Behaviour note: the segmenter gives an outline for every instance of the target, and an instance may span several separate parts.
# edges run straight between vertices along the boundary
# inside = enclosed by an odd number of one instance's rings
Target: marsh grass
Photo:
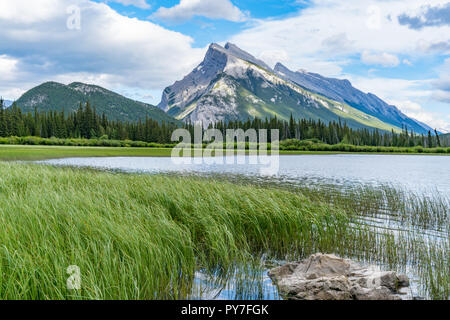
[[[294,242],[307,242],[306,237],[314,236],[324,249],[333,247],[347,227],[347,216],[342,210],[315,203],[303,197],[284,190],[234,185],[230,183],[197,179],[108,173],[89,170],[1,163],[0,171],[0,299],[131,299],[180,298],[187,296],[196,269],[202,268],[226,275],[237,263],[244,264],[253,260],[254,255],[263,252],[273,252],[278,255],[287,255]],[[82,291],[68,291],[66,287],[66,268],[70,265],[78,265],[82,273]]]
[[[408,194],[389,189],[373,190],[365,188],[342,192],[331,187],[288,188],[250,183],[246,181],[228,182],[220,178],[184,177],[161,175],[140,175],[24,164],[0,163],[0,299],[168,299],[191,298],[195,289],[195,275],[199,270],[212,276],[219,285],[234,277],[236,297],[248,297],[254,292],[264,297],[261,285],[261,270],[266,261],[295,260],[316,252],[334,253],[398,270],[412,268],[419,279],[421,293],[431,299],[449,299],[448,230],[448,199],[436,204],[433,198],[410,205]],[[71,291],[66,288],[66,267],[77,264],[81,270],[82,290]],[[391,221],[401,222],[402,228],[383,228],[368,221],[393,211]],[[441,240],[437,241],[416,231],[425,226],[440,232]],[[407,207],[413,211],[406,213],[402,210]]]
[[[351,227],[345,230],[338,239],[337,245],[332,248],[326,247],[314,238],[315,234],[299,239],[288,255],[281,260],[294,260],[303,258],[324,248],[340,255],[352,258],[364,263],[376,264],[386,270],[395,270],[406,273],[415,279],[418,291],[413,293],[432,299],[448,299],[450,295],[450,265],[449,261],[450,243],[450,197],[432,189],[428,194],[417,193],[389,185],[376,186],[360,185],[345,187],[320,183],[294,183],[270,179],[256,180],[242,176],[229,176],[215,175],[216,180],[230,180],[236,184],[249,185],[256,184],[262,187],[277,187],[305,197],[314,203],[320,203],[345,210]]]
[[[440,194],[435,190],[427,195],[420,194],[386,185],[380,187],[366,186],[358,186],[343,190],[334,186],[311,188],[299,187],[299,192],[304,196],[313,201],[317,201],[341,208],[348,214],[354,224],[354,232],[346,235],[341,246],[338,250],[342,255],[353,257],[359,260],[380,265],[386,269],[404,272],[409,268],[412,276],[418,279],[418,294],[433,299],[448,299],[450,295],[450,266],[449,262],[450,242],[450,223],[449,216],[450,200],[447,196]]]

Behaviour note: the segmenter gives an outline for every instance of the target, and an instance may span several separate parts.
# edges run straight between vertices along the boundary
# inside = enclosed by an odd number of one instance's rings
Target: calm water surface
[[[352,186],[359,184],[400,186],[410,190],[427,193],[437,191],[443,194],[450,195],[450,156],[390,155],[349,155],[304,155],[280,156],[278,174],[269,178],[276,180],[296,184],[320,183],[347,186]],[[250,156],[238,156],[233,159],[234,164],[211,164],[201,163],[181,164],[173,162],[171,158],[145,157],[77,158],[48,160],[42,162],[49,164],[88,167],[147,173],[185,173],[241,175],[257,179],[267,177],[261,173],[261,168],[268,166],[263,164],[250,164]],[[245,164],[237,164],[238,160]],[[218,162],[224,158],[217,158]]]

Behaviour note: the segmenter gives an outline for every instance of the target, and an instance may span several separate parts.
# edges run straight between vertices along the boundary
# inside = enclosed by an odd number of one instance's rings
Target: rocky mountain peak
[[[252,117],[264,118],[276,115],[280,118],[289,118],[292,113],[297,118],[320,118],[325,121],[337,120],[347,117],[347,123],[354,127],[376,127],[390,131],[394,126],[400,128],[403,123],[407,123],[418,132],[424,131],[420,124],[402,114],[394,107],[387,104],[375,96],[366,94],[352,87],[350,81],[324,77],[319,74],[308,72],[304,70],[292,71],[282,64],[278,62],[273,70],[267,64],[232,43],[226,43],[224,47],[214,42],[209,48],[204,59],[191,73],[164,90],[161,103],[157,106],[180,120],[191,121],[202,121],[204,125],[214,121],[245,119]]]
[[[206,57],[210,54],[213,54],[215,52],[221,52],[219,53],[227,54],[226,50],[223,47],[216,43],[211,43],[209,47],[205,57]]]
[[[234,44],[227,42],[224,48],[227,52],[227,53],[232,55],[240,59],[250,62],[270,71],[272,71],[272,68],[267,65],[264,61],[258,59],[249,53],[241,49],[237,46]]]
[[[277,62],[274,68],[274,71],[277,72],[282,72],[290,70],[282,64],[283,63]]]
[[[217,44],[214,43],[210,45],[208,50],[203,61],[194,71],[194,72],[199,70],[199,68],[209,67],[213,67],[216,66],[218,70],[219,69],[223,69],[225,66],[227,62],[228,57],[227,59],[228,54],[226,50],[224,48]]]
[[[249,62],[267,70],[272,70],[263,61],[259,60],[252,55],[229,42],[223,47],[216,43],[212,43],[209,47],[203,61],[189,74],[179,81],[176,81],[172,86],[168,87],[164,91],[161,103],[157,106],[167,112],[171,112],[176,113],[190,106],[200,97],[208,91],[213,80],[220,74],[226,73],[233,76],[237,76],[243,73],[241,71],[247,67],[244,62]]]

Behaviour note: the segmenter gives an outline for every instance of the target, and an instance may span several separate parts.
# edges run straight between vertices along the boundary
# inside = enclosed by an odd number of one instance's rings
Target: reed
[[[404,218],[412,227],[399,230],[386,229],[368,223],[369,214],[375,208],[382,208],[381,200],[391,196],[391,204],[403,208],[394,198],[406,199],[401,193],[364,190],[356,191],[369,200],[351,202],[344,193],[340,194],[328,188],[308,188],[289,190],[275,186],[256,185],[245,182],[229,182],[211,178],[126,174],[91,170],[0,162],[0,299],[175,299],[191,297],[195,286],[195,274],[200,270],[223,281],[238,272],[236,292],[239,297],[247,296],[250,284],[262,287],[257,277],[266,261],[301,258],[318,251],[337,254],[398,269],[413,268],[421,286],[421,292],[429,298],[448,299],[448,232],[450,227],[440,233],[444,238],[429,245],[427,236],[414,231],[423,225],[422,220],[434,219],[432,226],[444,217],[440,210],[448,211],[448,202],[431,205],[427,202],[417,202],[418,208]],[[71,291],[66,288],[67,270],[68,265],[78,265],[81,271],[81,290]]]
[[[281,255],[287,254],[292,244],[299,235],[313,234],[315,230],[327,230],[326,235],[317,237],[324,243],[340,237],[340,230],[346,226],[346,215],[342,210],[314,203],[301,196],[283,190],[238,186],[229,183],[188,178],[118,174],[76,169],[5,163],[0,163],[0,298],[5,299],[144,299],[184,297],[196,270],[202,268],[225,274],[237,263],[251,261],[254,254],[271,251]],[[79,266],[82,273],[82,291],[69,291],[66,287],[66,269],[70,264]]]

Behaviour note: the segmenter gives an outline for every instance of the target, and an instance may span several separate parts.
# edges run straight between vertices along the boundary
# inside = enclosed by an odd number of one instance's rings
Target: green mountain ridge
[[[19,98],[15,103],[25,112],[34,112],[35,109],[42,112],[53,111],[64,111],[68,113],[76,111],[79,107],[80,103],[84,104],[88,102],[95,108],[98,114],[105,114],[110,120],[131,121],[145,120],[146,117],[159,121],[174,122],[179,122],[155,106],[127,98],[121,95],[96,85],[92,85],[76,82],[66,85],[55,82],[46,82],[28,91]]]

